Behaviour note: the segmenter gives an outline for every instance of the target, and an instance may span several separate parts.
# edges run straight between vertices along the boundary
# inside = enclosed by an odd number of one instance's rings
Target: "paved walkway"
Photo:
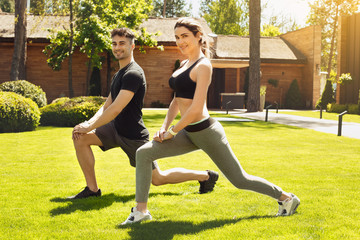
[[[289,125],[303,128],[307,128],[322,132],[338,135],[338,121],[333,120],[329,120],[317,118],[304,117],[292,115],[285,114],[281,113],[281,114],[275,112],[271,110],[268,114],[268,121],[275,123]],[[360,139],[360,123],[343,122],[342,127],[342,135],[347,137]],[[261,112],[247,113],[242,110],[238,110],[234,111],[229,111],[229,114],[245,118],[257,120],[265,121],[266,111]],[[344,115],[342,119],[346,119],[346,115]],[[283,109],[278,111],[284,111]]]

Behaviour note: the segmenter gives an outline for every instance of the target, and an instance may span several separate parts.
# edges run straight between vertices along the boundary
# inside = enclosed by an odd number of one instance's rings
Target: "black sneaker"
[[[86,198],[94,196],[99,197],[97,196],[101,196],[101,191],[100,189],[96,192],[91,191],[88,187],[85,187],[84,190],[77,194],[73,196],[68,197],[67,199],[77,199]]]
[[[200,185],[199,193],[201,194],[213,191],[214,187],[219,176],[217,172],[211,170],[207,170],[209,177],[209,179],[205,181],[199,181]]]

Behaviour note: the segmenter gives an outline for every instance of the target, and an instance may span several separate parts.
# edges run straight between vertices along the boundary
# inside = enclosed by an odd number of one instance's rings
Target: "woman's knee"
[[[148,146],[148,144],[146,144],[137,149],[136,154],[136,162],[138,163],[142,162],[146,162],[155,160],[157,159],[152,159],[152,151],[151,147]]]

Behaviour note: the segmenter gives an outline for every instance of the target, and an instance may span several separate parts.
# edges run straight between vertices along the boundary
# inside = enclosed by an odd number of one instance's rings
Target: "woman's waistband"
[[[213,118],[209,117],[209,118],[201,122],[194,125],[189,125],[185,127],[185,130],[189,132],[197,132],[203,130],[207,128],[216,122],[217,121]]]

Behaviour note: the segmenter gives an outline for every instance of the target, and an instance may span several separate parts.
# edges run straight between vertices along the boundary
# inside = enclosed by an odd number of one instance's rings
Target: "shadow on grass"
[[[272,218],[275,216],[266,215],[264,216],[251,216],[242,218],[234,219],[215,220],[203,222],[199,224],[194,224],[193,222],[181,221],[151,221],[122,226],[120,225],[116,227],[119,229],[131,229],[128,233],[131,239],[137,239],[158,240],[156,239],[168,240],[173,239],[175,235],[194,235],[202,231],[222,227],[226,225],[233,224],[241,221],[257,219]]]
[[[99,197],[92,197],[84,199],[73,199],[75,200],[70,199],[57,197],[50,200],[51,202],[68,203],[68,205],[55,208],[50,211],[50,216],[55,216],[63,214],[70,214],[78,210],[82,211],[86,211],[99,210],[111,206],[115,202],[120,202],[125,203],[135,199],[135,194],[119,196],[112,193],[110,194],[106,194]],[[167,196],[176,195],[183,195],[179,193],[163,192],[165,193],[150,193],[149,196],[163,195]]]

